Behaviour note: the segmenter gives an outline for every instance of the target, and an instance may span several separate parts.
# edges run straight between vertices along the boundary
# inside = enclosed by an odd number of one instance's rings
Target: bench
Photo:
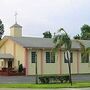
[[[66,76],[39,76],[39,78],[40,82],[44,84],[53,83],[59,83],[68,82],[69,80],[69,76],[68,75]]]

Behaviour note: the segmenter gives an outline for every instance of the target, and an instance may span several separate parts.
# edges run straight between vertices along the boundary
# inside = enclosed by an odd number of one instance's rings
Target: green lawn
[[[0,84],[0,88],[79,88],[90,87],[90,82],[76,82],[78,83],[73,83],[72,87],[69,83],[59,84]]]

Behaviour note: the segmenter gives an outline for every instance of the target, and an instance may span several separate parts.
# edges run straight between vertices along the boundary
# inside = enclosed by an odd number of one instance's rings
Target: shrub
[[[23,72],[23,65],[21,63],[18,68],[18,72]]]

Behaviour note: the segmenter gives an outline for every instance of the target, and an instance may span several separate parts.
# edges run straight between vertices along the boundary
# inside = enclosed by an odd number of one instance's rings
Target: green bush
[[[62,83],[70,81],[69,80],[69,76],[67,75],[65,76],[39,76],[39,79],[41,83],[45,84],[52,83],[51,81],[53,81],[53,83],[56,83],[61,82]]]
[[[23,65],[21,63],[18,68],[18,72],[21,72],[19,73],[23,72]]]

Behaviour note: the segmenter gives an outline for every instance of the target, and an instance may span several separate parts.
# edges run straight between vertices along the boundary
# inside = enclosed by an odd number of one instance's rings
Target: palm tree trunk
[[[68,60],[68,64],[69,72],[69,81],[71,84],[72,87],[72,83],[71,72],[71,61],[69,60],[69,56],[67,55]]]

